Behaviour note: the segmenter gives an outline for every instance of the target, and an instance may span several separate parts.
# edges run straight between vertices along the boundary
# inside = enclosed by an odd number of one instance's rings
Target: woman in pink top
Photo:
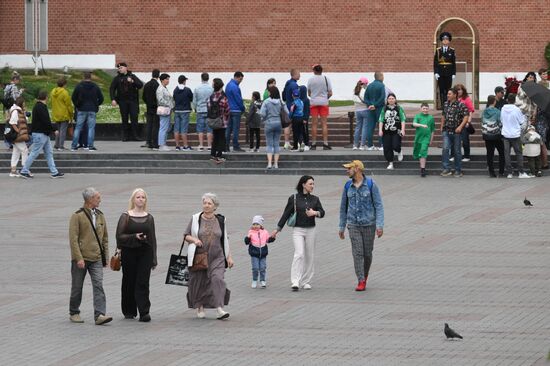
[[[465,162],[470,162],[470,141],[469,137],[470,133],[467,131],[470,129],[470,125],[475,109],[472,101],[468,94],[467,90],[463,84],[456,84],[454,88],[457,90],[458,101],[464,104],[467,108],[470,113],[468,117],[468,122],[464,128],[461,133],[462,140],[462,144],[464,151],[462,161]]]

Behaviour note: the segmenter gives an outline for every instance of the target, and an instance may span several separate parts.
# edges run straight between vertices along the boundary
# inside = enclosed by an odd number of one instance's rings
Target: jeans
[[[161,115],[159,116],[160,122],[160,126],[159,130],[158,139],[159,146],[164,146],[166,145],[167,135],[168,132],[170,127],[171,115]]]
[[[513,148],[516,156],[517,168],[519,173],[524,173],[523,166],[523,158],[521,145],[519,136],[518,138],[503,138],[504,151],[505,161],[505,168],[506,174],[512,174],[513,172],[511,161],[511,148]]]
[[[494,168],[493,164],[494,156],[494,152],[495,148],[498,152],[499,158],[499,174],[504,174],[505,163],[504,152],[504,147],[503,143],[501,139],[495,140],[485,140],[486,153],[486,157],[487,165],[489,173],[494,174]]]
[[[234,149],[240,148],[238,140],[239,138],[240,123],[241,117],[241,112],[230,112],[230,116],[226,130],[225,135],[227,148],[229,148],[231,141],[231,134],[233,134],[232,145]]]
[[[20,173],[29,173],[29,170],[32,165],[33,161],[37,158],[39,154],[43,151],[51,174],[54,175],[58,173],[55,164],[53,157],[53,151],[49,136],[42,133],[38,133],[34,132],[36,133],[32,133],[32,141],[31,150],[30,154],[25,163]]]
[[[454,153],[454,158],[455,172],[460,173],[461,171],[461,162],[462,158],[461,149],[461,135],[453,132],[443,131],[442,135],[443,139],[442,160],[443,170],[450,170],[450,150],[452,149]]]
[[[184,112],[175,112],[174,115],[174,133],[187,134],[188,130],[189,123],[190,117],[190,111],[186,111]]]
[[[267,257],[260,258],[256,257],[251,257],[252,271],[252,277],[253,281],[257,281],[258,279],[258,273],[259,275],[259,280],[261,281],[265,281],[266,279],[266,259]]]
[[[156,113],[156,111],[146,111],[146,144],[151,148],[158,148],[159,121],[159,117]]]
[[[357,147],[364,146],[366,142],[368,131],[368,124],[367,120],[368,110],[361,110],[355,112],[356,118],[356,123],[355,127],[354,136],[353,146]],[[372,135],[371,140],[372,142]]]
[[[80,135],[84,124],[86,123],[88,127],[87,130],[87,147],[93,147],[94,145],[95,134],[96,116],[96,112],[85,112],[77,111],[77,121],[76,126],[74,130],[72,143],[71,148],[75,150],[78,146]]]
[[[124,315],[136,316],[138,311],[141,317],[149,313],[151,304],[149,298],[149,283],[151,271],[153,263],[153,250],[148,244],[138,248],[123,248],[121,257],[122,271],[121,308]]]
[[[367,110],[367,132],[366,136],[367,142],[367,146],[370,147],[374,146],[373,139],[374,131],[378,123],[382,109],[383,108],[377,108],[374,110]],[[382,147],[382,137],[379,137],[379,143]]]
[[[213,132],[211,128],[207,126],[206,122],[207,114],[206,112],[198,112],[196,115],[196,132],[199,133],[211,133]]]
[[[464,151],[463,157],[469,159],[470,157],[470,135],[466,129],[467,128],[463,128],[463,129],[461,132],[462,144]]]
[[[266,123],[265,127],[266,143],[266,152],[269,154],[279,154],[280,148],[280,138],[282,131],[282,127],[280,123]]]
[[[89,272],[91,280],[93,291],[94,319],[97,319],[98,315],[106,315],[106,299],[103,287],[103,268],[101,260],[95,262],[85,261],[85,268],[82,269],[77,266],[76,261],[71,261],[71,277],[72,281],[69,310],[70,315],[79,314],[82,295],[82,289],[86,273]]]
[[[55,137],[55,141],[54,148],[64,148],[64,144],[65,142],[68,125],[68,121],[64,121],[66,122],[58,122],[58,133]]]
[[[362,225],[348,225],[348,230],[351,242],[355,272],[358,280],[363,280],[367,278],[369,273],[372,261],[372,254],[375,237],[376,227],[375,225],[362,226]]]

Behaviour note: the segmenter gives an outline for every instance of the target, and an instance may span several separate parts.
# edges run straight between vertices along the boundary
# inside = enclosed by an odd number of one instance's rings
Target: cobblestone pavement
[[[9,179],[7,175],[0,177],[3,199],[0,215],[0,365],[187,365],[212,364],[241,365],[546,365],[545,357],[550,349],[550,188],[546,179],[513,180],[472,177],[457,179],[380,176],[374,178],[382,189],[386,213],[385,235],[375,243],[375,257],[366,293],[357,293],[349,242],[337,238],[339,197],[346,177],[321,176],[316,179],[316,190],[328,214],[317,225],[316,268],[311,291],[290,292],[289,274],[293,248],[287,228],[269,248],[267,289],[250,289],[250,261],[242,239],[254,214],[264,214],[267,229],[272,230],[299,177],[279,176],[215,176],[70,175],[55,181],[42,174],[31,180]],[[105,326],[93,326],[91,286],[87,278],[81,311],[85,324],[71,324],[68,319],[70,276],[70,256],[67,236],[69,215],[81,206],[81,189],[93,185],[103,193],[102,210],[106,213],[112,247],[117,218],[126,208],[131,189],[141,186],[149,193],[149,211],[154,215],[157,227],[159,266],[151,277],[152,323],[124,320],[120,310],[121,273],[106,270],[104,284],[113,322]],[[225,274],[232,296],[229,320],[219,322],[211,311],[203,321],[186,307],[185,288],[164,285],[168,257],[179,249],[181,234],[192,214],[200,209],[200,195],[206,191],[218,192],[221,202],[220,212],[227,216],[236,266]],[[444,321],[465,337],[462,341],[445,341],[443,334]],[[525,195],[535,204],[533,208],[522,207]]]

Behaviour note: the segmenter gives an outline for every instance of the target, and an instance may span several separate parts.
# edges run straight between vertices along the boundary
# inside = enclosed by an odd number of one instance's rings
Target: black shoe
[[[143,148],[150,148],[152,147],[148,144],[144,144],[139,147]]]
[[[310,150],[316,150],[316,144],[312,144],[310,147]]]
[[[88,150],[89,151],[97,151],[97,148],[93,147],[89,147]]]
[[[33,178],[33,176],[29,173],[20,172],[19,174],[20,176],[21,177],[25,179],[29,178]]]
[[[150,322],[151,320],[151,316],[148,314],[146,314],[142,316],[141,315],[139,321],[142,322]]]
[[[427,176],[426,171],[424,168],[421,168],[421,172],[420,175],[421,177],[425,177]]]
[[[332,146],[331,148],[328,144],[323,144],[323,150],[332,150]]]
[[[134,319],[135,317],[135,315],[127,314],[125,314],[124,317],[126,319]]]
[[[497,177],[495,173],[496,172],[489,172],[489,177],[494,178],[496,178]]]
[[[239,147],[235,148],[233,148],[233,152],[245,152],[245,150],[244,150]]]
[[[62,178],[64,175],[64,173],[58,172],[56,174],[52,174],[51,177],[51,178],[55,179],[58,178]]]
[[[122,137],[122,142],[127,142],[131,140],[125,137],[123,139]]]

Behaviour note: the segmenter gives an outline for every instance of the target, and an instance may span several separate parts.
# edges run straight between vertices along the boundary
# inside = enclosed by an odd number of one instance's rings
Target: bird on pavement
[[[451,329],[447,323],[445,323],[444,332],[447,339],[452,339],[456,338],[463,339],[463,337],[452,329]]]
[[[525,197],[523,202],[525,206],[530,207],[532,207],[533,206],[531,202]]]

